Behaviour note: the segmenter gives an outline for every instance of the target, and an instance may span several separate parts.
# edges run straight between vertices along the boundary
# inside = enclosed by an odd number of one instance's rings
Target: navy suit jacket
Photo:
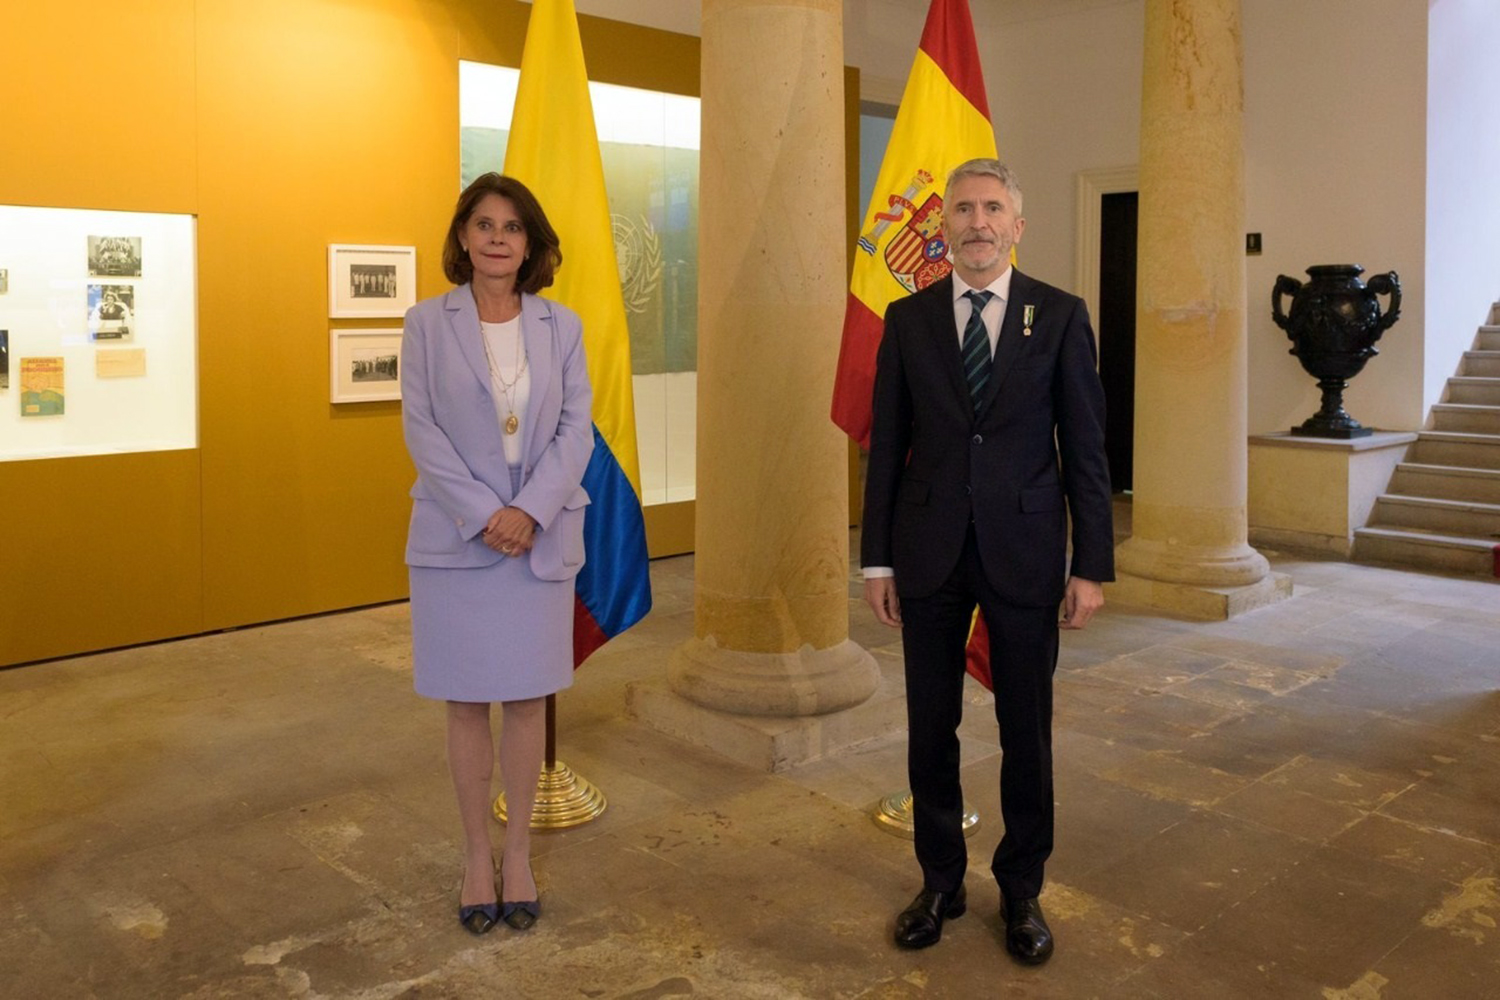
[[[400,369],[405,440],[419,475],[410,492],[413,504],[405,561],[413,566],[474,567],[490,565],[506,557],[486,546],[480,537],[489,518],[503,506],[518,506],[536,520],[538,528],[529,556],[532,572],[542,580],[563,580],[576,576],[584,563],[583,522],[589,498],[581,483],[593,448],[592,395],[585,362],[580,318],[570,308],[533,295],[522,295],[521,331],[530,371],[530,395],[524,417],[523,465],[520,491],[514,493],[492,392],[477,308],[468,284],[413,306],[406,314]]]
[[[961,555],[971,517],[986,577],[1003,599],[1018,606],[1044,606],[1061,601],[1067,575],[1067,522],[1072,518],[1072,575],[1100,582],[1114,579],[1111,495],[1104,445],[1104,397],[1096,369],[1095,342],[1083,300],[1015,271],[990,378],[976,415],[963,371],[950,277],[888,306],[878,355],[862,537],[862,565],[893,567],[899,597],[929,597],[948,580]],[[1025,307],[1032,306],[1030,335],[1024,329]]]

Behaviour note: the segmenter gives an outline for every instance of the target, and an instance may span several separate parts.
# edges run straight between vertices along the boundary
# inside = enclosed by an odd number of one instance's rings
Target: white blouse
[[[526,429],[524,422],[531,386],[530,366],[526,364],[519,314],[511,320],[501,323],[480,322],[490,373],[491,390],[501,432],[505,457],[509,466],[523,465],[522,445]],[[515,433],[507,434],[503,432],[513,413],[518,423]]]

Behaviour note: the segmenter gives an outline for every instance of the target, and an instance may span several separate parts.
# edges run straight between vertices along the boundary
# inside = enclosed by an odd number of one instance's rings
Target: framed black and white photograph
[[[102,284],[89,284],[87,288],[88,328],[91,339],[123,342],[133,340],[135,324],[135,288],[130,285]]]
[[[399,364],[402,331],[398,329],[334,329],[330,335],[331,403],[345,403],[400,399]]]
[[[416,302],[415,247],[334,244],[330,246],[329,265],[330,318],[399,318]]]
[[[88,251],[88,273],[90,277],[142,277],[142,241],[140,237],[128,236],[99,236],[91,235],[87,237]]]

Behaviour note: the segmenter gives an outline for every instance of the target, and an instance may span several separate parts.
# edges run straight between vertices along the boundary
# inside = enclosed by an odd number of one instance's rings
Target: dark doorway
[[[1099,315],[1097,319],[1100,347],[1100,374],[1106,396],[1106,448],[1112,485],[1116,493],[1132,490],[1133,448],[1138,193],[1103,194],[1101,208]]]

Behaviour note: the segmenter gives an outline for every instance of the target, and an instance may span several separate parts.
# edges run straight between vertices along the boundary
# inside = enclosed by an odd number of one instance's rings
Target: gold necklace
[[[517,385],[526,372],[529,356],[522,351],[523,335],[518,325],[516,340],[516,374],[510,382],[506,382],[492,354],[488,336],[481,330],[481,339],[488,366],[493,379],[500,383],[507,408],[508,415],[504,423],[504,434],[513,435],[519,430],[519,419],[515,412],[514,393]]]

